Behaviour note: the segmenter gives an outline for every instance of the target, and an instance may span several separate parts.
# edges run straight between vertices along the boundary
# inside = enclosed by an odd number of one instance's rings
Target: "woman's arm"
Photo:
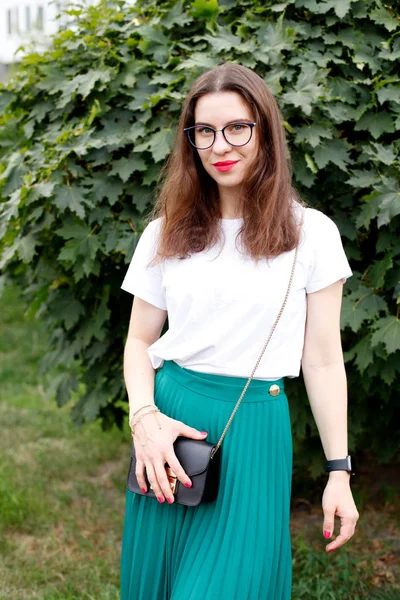
[[[302,370],[308,397],[327,461],[348,456],[347,429],[347,383],[340,337],[340,315],[343,284],[341,280],[321,290],[307,295],[307,315],[302,363]],[[339,536],[327,548],[328,552],[337,549],[352,536],[359,516],[350,490],[349,475],[343,470],[330,473],[323,500],[324,520],[323,529],[325,537],[330,537],[333,531],[335,514],[341,518],[341,527]]]
[[[124,351],[124,378],[129,400],[129,422],[133,413],[143,406],[154,403],[154,383],[155,371],[148,356],[147,349],[159,338],[167,316],[167,312],[149,303],[138,297],[134,297],[128,333]]]
[[[192,483],[175,454],[173,444],[178,436],[204,440],[208,435],[178,420],[172,419],[160,411],[156,420],[153,414],[144,415],[135,428],[134,440],[136,455],[136,473],[137,480],[143,492],[147,492],[146,472],[150,484],[159,501],[163,503],[166,498],[170,503],[174,503],[174,497],[166,474],[165,463],[169,465],[182,484],[191,487]],[[154,397],[155,372],[148,355],[147,350],[159,337],[167,316],[167,312],[149,303],[138,297],[134,297],[133,305],[127,339],[124,352],[124,377],[129,399],[130,420],[135,411],[148,404],[155,404]]]

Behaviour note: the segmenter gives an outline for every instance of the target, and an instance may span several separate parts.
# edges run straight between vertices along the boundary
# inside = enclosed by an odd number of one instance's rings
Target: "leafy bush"
[[[119,287],[151,206],[160,168],[168,154],[182,101],[194,78],[204,70],[226,61],[236,61],[253,69],[263,77],[279,101],[292,154],[297,189],[310,204],[332,217],[339,227],[354,274],[345,285],[342,315],[342,337],[349,385],[351,446],[372,450],[388,461],[400,447],[400,404],[399,400],[400,344],[399,140],[395,133],[400,124],[400,81],[398,68],[400,55],[400,21],[393,8],[376,0],[291,0],[275,4],[252,0],[214,0],[139,2],[133,7],[118,0],[69,11],[70,23],[55,36],[48,52],[23,56],[18,74],[1,90],[0,144],[1,186],[0,240],[2,280],[16,279],[31,314],[46,321],[49,333],[49,350],[41,368],[59,364],[59,373],[50,388],[61,406],[75,393],[74,421],[101,419],[105,427],[123,422],[126,396],[122,376],[122,353],[132,299]],[[288,380],[298,464],[308,464],[315,454],[313,473],[317,474],[322,465],[320,444],[307,402],[304,386]]]

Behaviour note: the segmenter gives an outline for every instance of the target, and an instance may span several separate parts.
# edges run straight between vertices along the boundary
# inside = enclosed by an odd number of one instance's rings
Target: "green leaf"
[[[360,328],[362,323],[369,317],[367,309],[360,304],[356,303],[347,296],[345,296],[342,301],[341,318],[341,330],[348,326],[350,327],[353,332],[357,332]]]
[[[363,198],[364,203],[356,219],[356,225],[359,230],[362,227],[368,229],[370,223],[372,219],[376,218],[379,212],[380,202],[379,198],[376,198],[376,194],[373,193]]]
[[[281,79],[285,76],[285,71],[281,70],[271,70],[265,75],[264,80],[269,88],[272,94],[277,95],[281,93],[282,91]]]
[[[309,189],[313,184],[316,177],[314,173],[312,173],[307,165],[304,155],[301,155],[297,152],[293,152],[292,156],[292,160],[294,169],[293,170],[296,183],[300,183]]]
[[[390,114],[386,112],[374,113],[371,111],[365,113],[361,118],[356,124],[354,128],[355,131],[365,130],[366,131],[370,131],[375,139],[379,138],[383,133],[393,133],[395,130],[395,125],[393,120]]]
[[[323,106],[323,110],[327,113],[327,117],[333,122],[342,123],[345,121],[354,121],[354,113],[355,109],[351,106],[342,102],[338,103],[334,102],[330,102],[330,103]]]
[[[273,12],[281,12],[285,10],[289,3],[290,4],[294,2],[287,2],[285,3],[278,3],[271,6],[268,8]]]
[[[191,8],[190,12],[192,16],[196,18],[201,19],[211,20],[216,18],[219,12],[218,0],[196,0],[190,4]]]
[[[146,170],[143,176],[143,185],[148,186],[158,181],[160,174],[160,167],[156,164],[154,164],[149,167]]]
[[[70,239],[64,246],[58,256],[59,261],[75,262],[79,257],[83,257],[83,261],[80,261],[75,267],[74,277],[76,281],[79,281],[83,275],[89,276],[91,272],[93,273],[94,266],[93,265],[94,259],[97,252],[100,248],[100,243],[97,236],[88,234],[86,237],[75,237],[74,239]]]
[[[303,125],[297,129],[296,136],[296,143],[306,142],[310,144],[314,148],[320,144],[322,139],[332,139],[333,135],[333,131],[331,126],[327,123],[313,123],[310,125]]]
[[[34,202],[43,198],[49,198],[52,196],[55,185],[56,182],[48,181],[46,182],[41,182],[36,184],[30,188],[27,198],[26,202],[29,204]]]
[[[110,69],[104,69],[99,70],[89,70],[86,74],[78,75],[75,79],[77,82],[77,86],[76,91],[85,99],[93,89],[98,81],[102,83],[102,84],[106,84],[110,82],[114,74],[114,71]]]
[[[373,328],[375,331],[371,340],[371,345],[375,346],[381,343],[385,346],[386,350],[389,354],[393,353],[400,349],[400,320],[394,316],[387,316],[375,322]]]
[[[313,173],[317,173],[318,172],[318,168],[315,163],[314,161],[309,154],[306,153],[304,156],[305,156],[306,163],[309,168]]]
[[[371,293],[366,296],[359,301],[360,305],[368,311],[369,319],[372,319],[378,316],[381,311],[387,312],[388,308],[387,304],[384,299],[375,293]]]
[[[103,174],[102,176],[98,175],[96,178],[90,191],[90,197],[95,204],[104,198],[107,198],[109,205],[112,206],[117,202],[124,189],[124,183],[120,179],[116,179],[107,174]]]
[[[62,227],[56,230],[56,234],[61,237],[65,239],[71,239],[82,240],[86,238],[90,233],[90,229],[81,223],[70,220],[65,223]]]
[[[83,307],[82,303],[72,297],[67,295],[59,301],[59,305],[60,315],[64,323],[67,330],[72,329],[78,322],[80,317],[85,314],[84,305]]]
[[[379,372],[381,378],[388,386],[392,385],[396,378],[400,370],[400,363],[399,356],[394,353],[385,358],[384,362]]]
[[[384,26],[390,32],[395,30],[400,24],[398,19],[382,6],[380,6],[369,13],[370,19],[376,23]]]
[[[191,57],[179,63],[174,69],[178,71],[185,70],[195,70],[210,69],[218,65],[218,61],[217,57],[212,56],[202,53],[198,52],[194,52]]]
[[[320,71],[312,64],[302,67],[302,70],[292,91],[289,91],[282,95],[283,101],[287,104],[292,104],[297,107],[300,107],[306,115],[310,115],[312,110],[312,106],[324,92],[324,88],[317,83],[321,76]]]
[[[87,73],[77,75],[71,81],[64,80],[62,88],[62,93],[60,98],[57,103],[57,108],[64,108],[70,100],[71,101],[76,93],[81,95],[85,99],[93,89],[98,81],[102,83],[99,87],[100,90],[104,88],[106,84],[110,82],[115,72],[111,69],[95,70],[90,69]]]
[[[396,102],[394,103],[400,104],[400,83],[395,85],[389,85],[381,88],[376,91],[377,96],[380,104],[382,104],[387,101],[392,102]]]
[[[367,368],[367,367],[373,363],[374,353],[371,347],[371,336],[365,336],[354,346],[346,353],[344,353],[344,358],[346,362],[355,358],[355,364],[358,368],[362,375]]]
[[[387,165],[392,165],[396,159],[396,155],[393,147],[385,146],[376,142],[372,142],[370,145],[364,148],[364,152],[378,161],[383,163]]]
[[[74,239],[67,242],[64,246],[60,252],[57,257],[59,261],[75,262],[78,258],[82,251],[81,252],[83,241],[81,240]]]
[[[379,204],[378,223],[378,227],[386,225],[395,217],[400,214],[400,186],[396,180],[388,177],[381,176],[381,182],[375,186],[375,191],[373,194],[375,199]]]
[[[368,275],[371,282],[371,286],[378,289],[383,287],[385,278],[386,272],[393,267],[393,261],[391,253],[386,253],[383,259],[374,262],[372,266],[368,269]]]
[[[18,250],[17,251],[20,258],[24,263],[29,263],[32,259],[36,252],[35,247],[37,244],[37,239],[31,234],[22,238],[18,246]]]
[[[110,309],[107,306],[108,300],[108,296],[106,293],[102,298],[98,309],[95,314],[94,319],[94,334],[96,338],[100,340],[100,341],[104,339],[106,331],[104,328],[104,324],[109,320],[111,313]]]
[[[126,158],[122,158],[118,160],[113,162],[113,166],[110,175],[119,175],[123,182],[127,182],[132,173],[136,171],[144,171],[146,168],[146,164],[143,158],[136,156],[132,153],[131,157]]]
[[[162,130],[154,134],[151,139],[149,146],[150,151],[151,151],[153,158],[156,163],[166,158],[169,153],[173,138],[173,132],[169,129],[162,129]]]
[[[181,1],[179,1],[162,17],[160,22],[163,27],[169,29],[175,26],[183,27],[190,24],[192,20],[190,16],[184,12],[184,9]]]
[[[400,57],[400,39],[396,37],[393,43],[393,47],[391,50],[391,40],[384,41],[381,43],[382,49],[379,54],[380,58],[391,61],[397,61]]]
[[[290,50],[293,46],[295,35],[295,29],[283,26],[282,15],[278,19],[277,23],[273,23],[269,21],[262,23],[258,30],[257,39],[259,48],[254,50],[254,58],[264,64],[272,64],[281,67],[281,58],[283,50]],[[301,78],[303,74],[299,74],[300,86],[298,89],[301,90],[303,85]],[[308,66],[303,68],[307,71]]]
[[[375,184],[379,180],[379,176],[376,172],[369,170],[360,170],[354,169],[351,176],[346,182],[346,183],[354,187],[359,188],[366,188],[371,186]]]
[[[234,35],[230,31],[223,28],[219,28],[215,35],[212,36],[210,35],[203,36],[199,39],[204,39],[209,43],[212,48],[214,52],[218,54],[222,52],[226,52],[234,48],[241,49],[241,39]]]
[[[150,80],[149,82],[148,77],[142,76],[138,78],[138,81],[134,88],[134,99],[127,104],[127,108],[132,111],[139,111],[148,108],[148,98],[157,90]]]
[[[81,218],[84,218],[85,214],[84,204],[88,202],[85,198],[86,190],[82,187],[75,184],[71,185],[64,185],[56,188],[54,194],[54,204],[59,208],[61,212],[65,212],[67,208]]]
[[[346,80],[342,78],[334,77],[331,83],[331,91],[333,100],[339,100],[352,105],[357,103],[357,95],[355,87],[353,83]]]
[[[164,34],[161,29],[157,27],[157,25],[154,26],[149,24],[141,24],[141,37],[147,42],[152,42],[156,44],[165,45],[168,43],[168,38]]]
[[[342,171],[347,171],[347,165],[352,162],[347,151],[350,149],[350,145],[346,140],[338,139],[333,139],[325,142],[314,150],[314,159],[319,168],[322,169],[330,162],[338,166]]]
[[[339,18],[342,18],[349,12],[351,3],[352,2],[356,0],[335,0],[333,3],[333,7],[336,14]]]

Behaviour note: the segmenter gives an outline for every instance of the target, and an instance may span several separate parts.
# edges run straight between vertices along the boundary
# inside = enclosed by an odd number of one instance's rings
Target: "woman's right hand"
[[[187,487],[191,487],[192,483],[178,460],[174,451],[173,444],[178,436],[183,436],[195,439],[202,440],[206,438],[208,432],[202,432],[179,421],[171,418],[161,412],[145,414],[135,426],[134,442],[136,457],[136,478],[143,492],[147,492],[147,486],[144,474],[146,468],[147,477],[158,500],[163,503],[166,498],[170,504],[175,500],[173,495],[164,465],[167,461],[169,466],[176,475],[178,480]],[[158,423],[162,426],[160,430]]]

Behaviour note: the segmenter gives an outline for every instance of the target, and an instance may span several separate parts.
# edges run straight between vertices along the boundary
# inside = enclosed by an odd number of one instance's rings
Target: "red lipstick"
[[[218,171],[222,172],[226,172],[231,170],[239,161],[223,161],[215,163],[213,165]]]

